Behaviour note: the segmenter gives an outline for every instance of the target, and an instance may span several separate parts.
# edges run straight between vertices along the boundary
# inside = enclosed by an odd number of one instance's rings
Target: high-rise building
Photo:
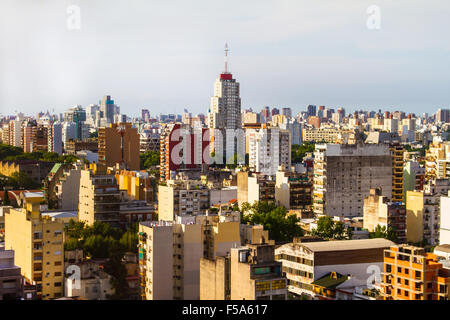
[[[98,160],[99,164],[107,166],[114,166],[118,163],[122,164],[129,170],[140,170],[140,157],[139,153],[140,147],[140,137],[138,133],[137,128],[133,128],[131,123],[121,123],[119,124],[111,124],[107,127],[101,127],[98,131]]]
[[[423,248],[416,247],[408,245],[393,246],[384,251],[384,271],[382,277],[382,281],[383,295],[385,300],[448,300],[450,291],[450,268],[444,268],[435,254],[425,252]]]
[[[206,215],[194,217],[177,217],[175,221],[143,222],[139,223],[139,255],[141,279],[142,298],[146,300],[158,300],[162,299],[169,300],[175,299],[182,300],[190,299],[195,300],[200,298],[200,262],[202,258],[214,259],[217,255],[226,255],[232,247],[240,244],[240,233],[239,229],[240,217],[238,212],[215,215]]]
[[[440,201],[440,230],[439,235],[440,233],[439,243],[442,245],[446,244],[450,245],[450,193],[446,196],[441,196]]]
[[[405,149],[400,143],[396,142],[397,143],[392,143],[390,147],[392,156],[392,196],[391,198],[392,202],[404,202],[403,194],[403,188],[404,182],[403,177],[404,163],[403,158]]]
[[[114,104],[114,100],[111,99],[111,96],[107,95],[102,98],[103,99],[99,101],[100,107],[99,113],[100,117],[100,126],[106,127],[107,126],[114,123],[114,117],[115,115],[120,113],[120,111],[119,107]]]
[[[406,196],[407,224],[407,240],[410,242],[416,243],[424,241],[428,245],[432,246],[437,244],[439,240],[440,206],[440,200],[442,195],[446,195],[450,189],[450,180],[446,179],[436,179],[436,180],[428,182],[423,191],[407,191]]]
[[[48,126],[48,135],[47,133],[48,141],[48,151],[58,153],[60,156],[62,153],[63,144],[62,137],[62,124],[57,122],[53,123]]]
[[[448,109],[438,109],[438,110],[435,115],[436,122],[447,123],[449,123],[450,121],[450,110]]]
[[[99,221],[107,223],[113,226],[118,226],[120,221],[120,212],[121,196],[115,176],[112,174],[108,174],[103,166],[99,165],[95,170],[87,169],[81,171],[79,197],[79,208],[78,219],[87,223],[87,225],[93,225],[95,221]]]
[[[15,119],[17,120],[11,120],[9,123],[9,145],[18,147],[22,147],[23,139],[22,132],[22,125],[23,121],[21,120]]]
[[[279,165],[285,165],[285,167],[290,168],[291,164],[291,133],[287,130],[281,130],[275,126],[271,128],[251,129],[246,130],[246,135],[248,136],[249,158],[249,166],[258,172],[268,175],[275,175]]]
[[[425,168],[425,178],[427,181],[436,178],[450,178],[450,142],[433,142],[429,147],[426,153],[425,159],[426,163]]]
[[[72,108],[71,108],[65,113],[64,118],[65,122],[74,123],[75,127],[74,129],[75,131],[75,135],[74,139],[82,140],[84,138],[83,135],[83,126],[86,120],[86,112],[82,107],[81,105],[78,105]]]
[[[307,115],[308,117],[312,116],[316,116],[316,106],[314,105],[308,105],[307,110]]]
[[[363,204],[364,200],[369,194],[371,188],[381,188],[383,195],[390,199],[392,196],[392,158],[389,145],[381,144],[376,145],[358,143],[353,145],[347,144],[316,144],[316,149],[314,155],[314,212],[317,214],[324,214],[328,216],[354,217],[363,215]]]
[[[15,262],[21,269],[21,271],[27,283],[36,285],[38,299],[50,299],[62,297],[63,293],[64,259],[64,248],[63,239],[64,223],[52,218],[48,216],[42,216],[40,210],[40,204],[44,199],[42,193],[31,193],[25,192],[24,195],[25,200],[23,208],[13,209],[12,207],[5,215],[5,249],[14,250],[15,254]]]
[[[404,182],[403,191],[403,198],[406,202],[406,191],[412,191],[416,190],[418,191],[423,190],[425,174],[425,168],[420,165],[418,161],[407,161],[404,166],[403,177]]]
[[[228,129],[236,129],[241,128],[241,103],[239,85],[228,70],[228,60],[227,62],[228,48],[226,44],[225,49],[225,69],[223,73],[221,73],[214,86],[214,95],[211,99],[211,104],[209,114],[209,128]]]
[[[313,186],[306,173],[297,173],[283,166],[280,166],[276,174],[275,195],[275,204],[283,206],[287,209],[304,211],[308,212],[312,210],[312,192]]]

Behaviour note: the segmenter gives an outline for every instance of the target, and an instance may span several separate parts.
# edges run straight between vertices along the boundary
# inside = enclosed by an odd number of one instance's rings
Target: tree
[[[397,233],[395,229],[391,226],[387,228],[378,224],[375,228],[373,232],[369,234],[370,238],[384,238],[394,242],[398,241]]]
[[[16,188],[27,189],[36,189],[41,188],[41,184],[32,179],[27,173],[23,172],[15,172],[11,174],[11,178]]]
[[[141,169],[148,169],[153,166],[156,166],[160,164],[160,152],[158,151],[147,151],[147,152],[140,154],[140,165]]]
[[[304,160],[303,159],[307,152],[313,152],[315,148],[315,144],[311,142],[304,142],[304,143],[300,145],[295,145],[297,144],[292,145],[291,154],[291,162],[294,163],[300,163]]]
[[[312,230],[312,235],[321,237],[325,239],[347,240],[352,238],[352,232],[350,228],[345,228],[345,226],[342,222],[338,221],[334,221],[331,217],[323,216],[318,219],[317,224],[317,228]]]
[[[292,242],[294,237],[298,237],[303,235],[303,232],[301,228],[298,224],[299,220],[295,215],[289,215],[287,210],[283,207],[277,207],[274,203],[264,202],[255,202],[252,206],[245,202],[242,207],[243,208],[242,215],[242,223],[252,224],[250,225],[259,224],[263,225],[264,229],[269,231],[269,238],[278,242]],[[247,215],[243,213],[247,211]]]
[[[3,200],[2,204],[5,206],[9,206],[10,204],[9,194],[7,189],[5,187],[4,191]]]

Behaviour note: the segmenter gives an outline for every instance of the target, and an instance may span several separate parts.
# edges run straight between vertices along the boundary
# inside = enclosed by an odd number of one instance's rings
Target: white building
[[[441,245],[445,244],[449,244],[450,246],[450,191],[448,196],[441,196],[440,201],[440,235],[439,242]]]
[[[286,130],[281,130],[276,127],[272,128],[250,129],[246,131],[247,139],[248,137],[249,166],[258,172],[268,175],[275,175],[279,165],[285,165],[288,169],[291,165],[291,133]]]

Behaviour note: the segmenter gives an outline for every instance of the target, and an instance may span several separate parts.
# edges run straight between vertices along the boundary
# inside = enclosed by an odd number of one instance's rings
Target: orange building
[[[438,259],[437,255],[430,253],[426,253],[423,248],[406,245],[398,245],[384,251],[384,271],[382,279],[383,296],[385,300],[448,300],[450,283],[450,268],[444,268],[443,264]]]

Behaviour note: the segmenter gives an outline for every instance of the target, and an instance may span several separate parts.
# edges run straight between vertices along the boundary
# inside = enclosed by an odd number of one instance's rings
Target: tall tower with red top
[[[234,79],[232,75],[228,70],[228,52],[229,50],[227,44],[225,44],[225,69],[216,80],[214,87],[214,96],[211,98],[210,109],[208,113],[208,128],[225,129],[234,129],[241,128],[242,124],[241,117],[241,104],[239,83]]]

